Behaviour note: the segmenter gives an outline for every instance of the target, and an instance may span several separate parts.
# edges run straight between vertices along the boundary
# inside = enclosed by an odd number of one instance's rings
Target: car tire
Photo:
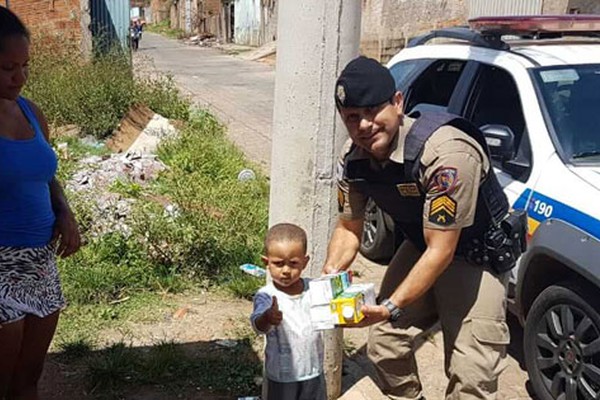
[[[395,249],[395,242],[394,231],[387,223],[385,215],[381,209],[380,210],[370,198],[366,207],[360,250],[361,254],[370,260],[379,262],[390,260],[394,253]]]
[[[524,353],[528,372],[534,391],[540,400],[554,400],[561,399],[570,400],[598,398],[600,391],[600,316],[590,301],[597,307],[597,293],[582,289],[573,284],[552,285],[542,291],[534,302],[526,319],[524,335]]]

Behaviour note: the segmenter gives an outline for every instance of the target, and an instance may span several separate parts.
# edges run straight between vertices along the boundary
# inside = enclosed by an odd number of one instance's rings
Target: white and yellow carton
[[[350,286],[351,282],[350,274],[346,271],[335,274],[328,274],[312,280],[309,283],[309,290],[312,306],[323,305],[327,305],[335,298]]]
[[[368,306],[376,305],[375,285],[372,283],[362,283],[358,284],[353,284],[346,289],[344,293],[353,293],[358,292],[363,293],[364,297],[365,305],[370,305]]]
[[[363,293],[359,291],[354,292],[345,292],[331,301],[331,311],[335,318],[336,324],[340,325],[353,324],[360,322],[365,317],[361,310],[362,307],[365,303],[365,297]]]

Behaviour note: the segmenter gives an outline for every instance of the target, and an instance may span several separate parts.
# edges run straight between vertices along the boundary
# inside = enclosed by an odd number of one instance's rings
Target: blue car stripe
[[[600,220],[595,218],[565,204],[535,191],[531,194],[531,189],[526,189],[519,197],[514,204],[512,208],[523,210],[527,207],[527,216],[539,222],[542,222],[551,218],[565,221],[581,229],[597,238],[600,238]],[[528,206],[527,201],[531,195]]]

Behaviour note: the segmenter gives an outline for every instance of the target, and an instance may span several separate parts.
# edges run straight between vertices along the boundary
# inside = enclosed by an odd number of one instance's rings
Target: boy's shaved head
[[[281,223],[273,226],[268,230],[264,244],[266,254],[268,254],[270,245],[275,242],[296,242],[301,243],[305,253],[307,250],[307,235],[303,229],[296,225],[288,223]]]

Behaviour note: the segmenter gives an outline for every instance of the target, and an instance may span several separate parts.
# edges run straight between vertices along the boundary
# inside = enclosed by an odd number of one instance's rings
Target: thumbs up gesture
[[[276,326],[277,326],[281,323],[283,316],[281,311],[279,310],[277,298],[274,295],[272,298],[272,304],[270,309],[269,309],[265,312],[265,316],[269,325]]]

